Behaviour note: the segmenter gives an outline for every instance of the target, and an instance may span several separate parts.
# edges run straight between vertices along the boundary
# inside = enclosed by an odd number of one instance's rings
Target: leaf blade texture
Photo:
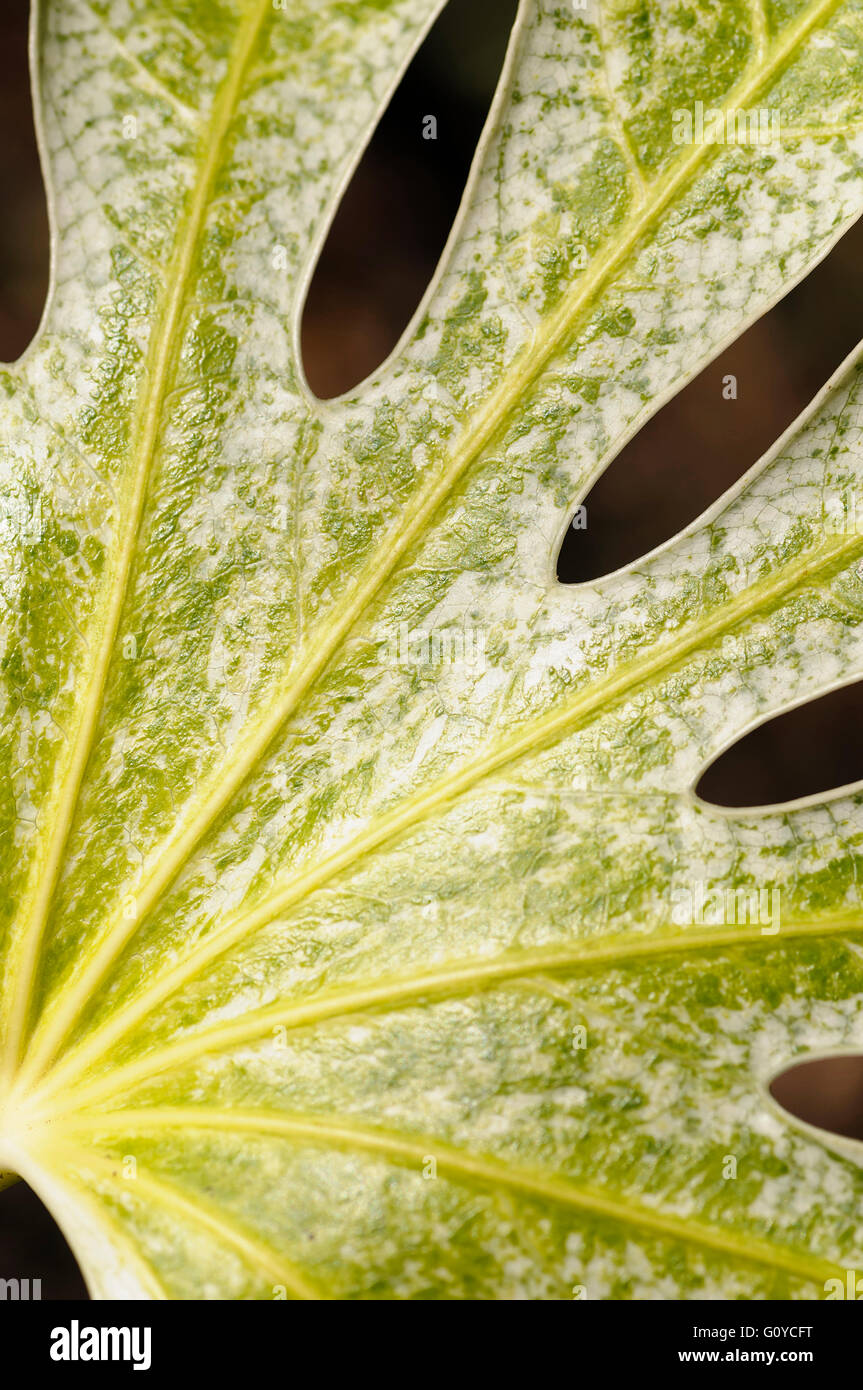
[[[47,3],[34,17],[34,68],[56,253],[51,299],[34,346],[2,375],[3,586],[2,1089],[0,1164],[34,1184],[66,1229],[94,1295],[109,1297],[815,1297],[860,1258],[856,1148],[789,1124],[766,1094],[771,1074],[796,1054],[859,1045],[859,792],[742,814],[704,806],[692,791],[706,763],[758,721],[860,674],[861,540],[849,517],[860,485],[861,377],[856,353],[743,483],[667,546],[599,582],[569,590],[554,580],[556,542],[593,481],[649,415],[820,259],[862,208],[861,5],[852,3],[522,6],[454,234],[421,311],[388,363],[345,399],[317,402],[302,378],[297,327],[305,282],[341,189],[393,85],[441,7],[427,1]],[[737,124],[739,113],[779,113],[782,138],[677,141],[682,112]],[[723,920],[680,922],[680,894],[719,893]]]

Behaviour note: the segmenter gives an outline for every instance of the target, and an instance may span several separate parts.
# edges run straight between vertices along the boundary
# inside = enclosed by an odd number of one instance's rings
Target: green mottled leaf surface
[[[711,759],[757,723],[863,673],[863,540],[854,523],[860,485],[863,376],[856,356],[743,482],[675,540],[616,574],[569,589],[555,580],[555,555],[574,508],[644,419],[816,263],[863,208],[863,5],[860,0],[524,0],[455,230],[426,299],[391,359],[349,396],[321,403],[304,382],[297,330],[305,289],[339,196],[399,76],[443,5],[425,0],[41,0],[34,17],[33,68],[55,247],[51,296],[36,342],[0,379],[0,943],[2,1027],[0,1165],[31,1182],[63,1225],[95,1296],[115,1298],[818,1298],[845,1268],[863,1268],[860,1147],[792,1123],[768,1096],[769,1078],[793,1057],[863,1044],[862,792],[740,813],[707,806],[692,790]],[[779,140],[677,144],[674,119],[697,104],[727,114],[765,110],[781,119]],[[681,922],[680,894],[767,894],[771,917]]]

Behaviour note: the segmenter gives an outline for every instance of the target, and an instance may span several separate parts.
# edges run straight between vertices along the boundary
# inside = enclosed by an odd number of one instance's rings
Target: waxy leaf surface
[[[855,358],[743,483],[668,545],[599,582],[567,588],[555,580],[556,551],[575,507],[642,422],[822,258],[863,207],[863,4],[858,0],[523,0],[454,234],[423,305],[391,358],[350,396],[321,403],[304,382],[297,332],[304,294],[340,195],[399,77],[442,5],[424,0],[41,0],[34,15],[33,78],[55,244],[51,296],[37,340],[0,378],[0,759],[0,1165],[34,1185],[67,1233],[94,1295],[117,1298],[816,1298],[863,1259],[860,1147],[794,1124],[769,1098],[770,1076],[795,1057],[863,1044],[862,797],[854,788],[788,807],[734,813],[703,804],[692,789],[716,755],[758,722],[863,674],[863,540],[854,523],[863,463],[863,375]],[[733,130],[766,112],[770,141],[696,139],[696,114],[712,110]],[[685,921],[680,902],[721,891],[722,920]],[[754,920],[736,904],[752,893],[771,906]]]

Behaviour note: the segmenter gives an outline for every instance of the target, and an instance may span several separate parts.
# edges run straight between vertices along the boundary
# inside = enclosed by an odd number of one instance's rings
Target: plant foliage
[[[860,1045],[863,954],[860,890],[863,795],[854,789],[789,807],[730,813],[701,803],[692,790],[708,762],[755,723],[863,673],[863,540],[853,522],[861,470],[862,370],[854,358],[768,456],[684,534],[619,573],[570,589],[555,581],[555,552],[575,507],[644,419],[819,260],[863,207],[863,6],[859,0],[524,0],[454,234],[419,316],[384,367],[348,397],[322,404],[303,381],[297,327],[305,286],[345,181],[441,0],[42,0],[34,21],[34,78],[55,245],[51,298],[35,344],[1,375],[0,955],[3,997],[0,1161],[41,1193],[67,1234],[98,1297],[817,1298],[844,1267],[863,1267],[862,1175],[853,1146],[793,1124],[768,1096],[769,1077],[795,1055]],[[679,905],[695,893],[721,894],[721,920],[687,920]],[[770,140],[726,136],[761,110],[773,118]],[[710,140],[697,137],[697,111],[713,112]],[[770,917],[737,909],[765,893]]]

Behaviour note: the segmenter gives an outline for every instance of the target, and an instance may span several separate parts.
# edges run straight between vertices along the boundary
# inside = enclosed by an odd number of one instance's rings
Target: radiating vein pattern
[[[59,1212],[96,1295],[184,1298],[820,1297],[833,1274],[860,1265],[862,1175],[855,1146],[793,1129],[768,1098],[769,1076],[792,1055],[861,1046],[863,792],[734,815],[700,803],[692,788],[721,749],[782,709],[863,675],[863,369],[857,353],[742,484],[667,546],[597,583],[564,589],[553,577],[557,542],[575,503],[658,405],[813,266],[863,208],[863,0],[523,2],[452,241],[420,318],[392,358],[348,399],[314,401],[299,366],[297,329],[307,277],[343,186],[399,74],[442,6],[438,0],[183,0],[42,0],[33,24],[40,121],[56,245],[56,277],[43,329],[26,358],[0,374],[0,912],[4,1081],[0,1091],[0,1167],[19,1170]]]

